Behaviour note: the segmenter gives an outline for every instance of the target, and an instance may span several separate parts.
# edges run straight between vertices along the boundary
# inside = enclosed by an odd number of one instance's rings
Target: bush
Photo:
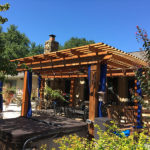
[[[99,139],[98,140],[94,139],[90,141],[88,139],[79,137],[76,135],[70,135],[67,137],[65,136],[59,139],[53,141],[58,144],[59,144],[59,149],[62,150],[148,150],[148,144],[150,144],[150,138],[149,136],[145,134],[145,130],[140,133],[134,133],[134,134],[127,137],[122,132],[118,130],[117,126],[114,123],[112,126],[108,126],[108,130],[104,132],[101,130],[100,130],[99,126],[95,125],[98,129],[98,130],[97,134],[99,135]],[[114,133],[115,130],[115,135]]]

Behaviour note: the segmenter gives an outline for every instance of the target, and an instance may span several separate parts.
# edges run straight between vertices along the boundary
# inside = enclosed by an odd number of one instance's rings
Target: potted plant
[[[16,88],[14,87],[10,87],[12,88],[8,88],[4,89],[3,93],[5,101],[6,101],[6,105],[10,105],[9,104],[14,96],[15,93],[16,95]]]
[[[45,97],[47,101],[46,103],[48,104],[46,104],[48,108],[50,105],[52,105],[52,101],[53,103],[54,101],[58,103],[69,103],[64,97],[62,92],[59,90],[54,90],[51,88],[47,86],[46,85],[45,92],[46,97],[45,95]]]

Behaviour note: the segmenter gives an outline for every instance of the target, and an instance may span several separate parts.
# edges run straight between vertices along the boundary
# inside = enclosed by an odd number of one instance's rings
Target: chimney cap
[[[56,36],[57,35],[51,34],[48,36],[55,38]]]

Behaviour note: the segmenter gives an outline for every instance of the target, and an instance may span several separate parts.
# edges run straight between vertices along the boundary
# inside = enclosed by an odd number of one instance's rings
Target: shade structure
[[[139,66],[144,67],[149,67],[148,63],[143,60],[131,55],[124,52],[116,48],[103,43],[95,43],[97,44],[92,44],[73,48],[52,52],[45,54],[43,54],[27,57],[14,60],[10,60],[13,62],[17,61],[18,63],[17,71],[27,71],[27,68],[31,68],[34,73],[38,75],[40,74],[42,78],[42,79],[49,78],[80,78],[89,77],[91,81],[89,81],[90,88],[89,101],[89,119],[93,122],[95,117],[98,113],[98,104],[97,93],[99,90],[98,86],[100,74],[100,68],[97,66],[101,66],[103,64],[107,64],[106,70],[101,72],[106,73],[107,77],[120,76],[135,76],[135,72],[134,72]],[[93,128],[92,124],[89,128],[89,132],[92,136],[93,132]],[[101,90],[104,90],[105,88],[104,84],[101,85],[103,85]],[[105,78],[103,78],[102,83],[105,83]],[[22,67],[25,63],[26,67]],[[89,66],[91,66],[91,69],[89,69]],[[102,114],[98,115],[102,117]]]
[[[3,83],[4,82],[0,81],[0,111],[4,110],[3,109],[3,98],[2,93]]]
[[[43,54],[12,60],[13,61],[17,61],[19,62],[18,66],[17,71],[25,71],[26,69],[27,68],[22,68],[22,64],[27,64],[25,65],[32,69],[32,71],[38,74],[41,74],[42,78],[62,78],[87,77],[88,75],[88,65],[92,65],[103,62],[108,64],[107,65],[107,76],[133,76],[135,75],[134,70],[135,69],[140,66],[144,67],[148,66],[148,63],[134,56],[133,56],[113,47],[103,43],[95,43],[97,44],[92,44],[79,47],[72,48],[58,51],[56,52],[51,52],[47,54]],[[85,72],[81,74],[80,69],[85,70]]]

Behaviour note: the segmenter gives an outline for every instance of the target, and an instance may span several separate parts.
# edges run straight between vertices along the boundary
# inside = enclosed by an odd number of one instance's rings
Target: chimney
[[[55,38],[56,36],[52,34],[50,35],[49,36],[49,40],[45,42],[44,53],[45,54],[52,52],[58,51],[59,44],[56,40],[55,42]]]
[[[52,34],[48,36],[50,37],[49,40],[51,41],[55,41],[55,38],[56,36]]]

